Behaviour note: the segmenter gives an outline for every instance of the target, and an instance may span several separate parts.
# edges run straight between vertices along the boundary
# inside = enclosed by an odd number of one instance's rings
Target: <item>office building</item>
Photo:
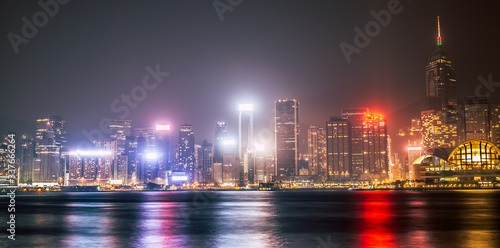
[[[327,172],[327,148],[326,133],[325,129],[320,127],[311,126],[308,129],[308,157],[308,175],[318,175],[323,176],[326,180]]]
[[[347,120],[337,117],[333,117],[326,123],[327,153],[328,180],[346,180],[351,179],[352,169],[352,144],[351,123]]]
[[[296,100],[291,100],[286,99],[282,100],[275,101],[275,162],[276,160],[275,169],[275,176],[289,176],[298,175],[299,165],[299,102]]]

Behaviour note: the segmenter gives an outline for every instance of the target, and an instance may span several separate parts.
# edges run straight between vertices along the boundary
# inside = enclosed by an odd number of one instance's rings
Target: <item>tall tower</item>
[[[363,132],[364,154],[364,173],[369,173],[369,177],[374,179],[376,178],[382,180],[388,178],[388,140],[386,123],[381,114],[367,114],[363,123]]]
[[[361,175],[364,173],[364,150],[363,127],[363,123],[367,114],[368,114],[369,110],[368,108],[346,108],[342,110],[342,119],[348,121],[351,125],[351,163],[351,177],[354,179],[361,179]]]
[[[131,135],[132,127],[132,121],[130,120],[113,119],[108,123],[109,137],[110,138],[114,140],[117,140],[117,154],[124,154],[125,150],[126,137]]]
[[[327,139],[327,148],[328,180],[347,180],[351,179],[352,169],[352,146],[351,123],[347,120],[337,117],[332,117],[327,123],[326,133]]]
[[[318,175],[323,176],[325,179],[327,175],[327,165],[326,158],[327,160],[326,141],[326,133],[324,128],[319,128],[314,126],[310,126],[308,130],[308,145],[309,167],[309,175]]]
[[[428,59],[428,63],[426,67],[426,98],[427,96],[426,110],[439,110],[446,111],[450,121],[456,121],[456,117],[457,113],[456,108],[457,104],[456,91],[456,81],[455,70],[448,54],[443,48],[440,28],[439,15],[438,18],[438,26],[437,45],[433,52]]]
[[[456,83],[455,70],[448,54],[443,48],[440,27],[439,16],[438,18],[438,26],[437,45],[433,52],[430,56],[426,68],[426,109],[421,113],[422,129],[422,143],[424,149],[439,147],[446,148],[451,148],[458,144],[458,139],[457,127],[459,122],[458,117],[456,90]]]
[[[298,175],[299,149],[299,103],[296,99],[291,100],[285,99],[283,100],[279,100],[275,102],[275,162],[276,160],[275,173],[276,176],[289,176]]]
[[[42,139],[42,132],[47,131],[49,126],[54,134],[54,140],[56,145],[59,149],[61,151],[66,149],[66,139],[65,122],[60,115],[49,115],[51,116],[41,117],[36,120],[36,132],[35,147],[41,142],[40,139]],[[47,125],[48,122],[51,125]]]
[[[218,184],[222,183],[222,173],[223,159],[224,145],[224,141],[228,139],[227,124],[226,122],[217,122],[216,124],[215,137],[214,145],[213,162],[213,182]]]
[[[243,165],[243,169],[244,177],[251,183],[255,182],[254,181],[255,165],[253,155],[253,104],[239,104],[239,141],[238,154],[239,158]]]
[[[36,152],[36,158],[34,159],[33,172],[33,182],[40,183],[62,183],[62,179],[64,179],[60,177],[60,149],[57,145],[55,136],[54,132],[52,128],[52,123],[49,121],[45,123],[46,127],[42,131],[38,132],[38,125],[37,130],[37,142],[35,150]]]
[[[189,182],[194,182],[195,156],[194,152],[195,146],[195,142],[194,133],[191,125],[185,124],[180,126],[179,133],[179,167],[183,168],[186,173],[189,177]]]

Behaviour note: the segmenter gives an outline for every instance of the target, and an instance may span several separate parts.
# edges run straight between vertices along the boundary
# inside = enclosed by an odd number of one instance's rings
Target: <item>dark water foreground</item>
[[[16,196],[16,241],[8,240],[6,230],[0,240],[2,247],[188,247],[404,247],[500,247],[500,190],[468,190],[464,191],[362,191],[354,192],[340,191],[282,192],[236,191],[204,192],[116,192],[70,193],[55,192]],[[1,217],[4,231],[7,227],[7,198],[3,192]]]

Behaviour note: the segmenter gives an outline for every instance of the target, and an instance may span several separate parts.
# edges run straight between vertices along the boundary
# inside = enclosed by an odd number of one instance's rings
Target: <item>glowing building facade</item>
[[[370,179],[387,179],[388,173],[388,142],[386,122],[380,114],[367,114],[363,123],[363,142],[364,146],[363,150],[364,160],[363,158],[364,168],[364,173],[367,174]]]
[[[352,169],[352,144],[351,123],[348,121],[338,117],[332,117],[326,124],[327,155],[328,180],[346,180],[351,179]]]
[[[342,119],[349,121],[351,125],[351,158],[352,156],[351,165],[351,177],[354,179],[360,179],[365,170],[364,169],[364,151],[363,128],[363,122],[365,121],[365,117],[369,112],[368,108],[343,108],[342,111]]]
[[[326,178],[327,174],[327,159],[326,136],[326,130],[323,128],[312,126],[308,128],[308,163],[309,175],[320,175]]]
[[[418,158],[412,165],[412,179],[425,181],[429,183],[438,182],[468,183],[472,182],[486,186],[492,186],[492,182],[500,180],[500,149],[490,142],[483,140],[469,140],[459,145],[453,149],[436,149],[429,153]]]
[[[253,104],[239,104],[239,130],[238,151],[238,155],[243,167],[244,179],[250,183],[254,183],[255,177],[255,168],[253,136]]]
[[[457,127],[456,123],[449,123],[447,120],[447,115],[445,111],[433,110],[430,110],[421,112],[422,136],[422,148],[425,150],[438,147],[445,148],[450,148],[455,147],[458,143],[458,134]]]
[[[299,155],[299,102],[296,100],[291,100],[286,99],[282,100],[275,101],[275,159],[276,163],[275,168],[275,176],[289,176],[298,175]]]

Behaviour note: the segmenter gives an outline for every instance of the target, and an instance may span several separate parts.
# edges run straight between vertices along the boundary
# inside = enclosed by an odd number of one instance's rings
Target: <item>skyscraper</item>
[[[255,174],[255,165],[253,149],[254,149],[253,140],[253,104],[239,104],[239,141],[238,154],[239,158],[242,163],[244,176],[248,182],[253,183]]]
[[[203,183],[208,184],[213,182],[214,169],[213,166],[214,165],[213,160],[213,147],[212,143],[208,143],[205,139],[202,144],[202,159]]]
[[[460,132],[462,135],[461,141],[463,142],[474,139],[478,139],[482,140],[491,141],[491,115],[490,104],[486,98],[481,98],[469,97],[464,99],[464,106],[460,109],[461,115]]]
[[[367,114],[363,123],[364,162],[364,173],[369,174],[367,179],[377,179],[382,180],[387,178],[389,172],[388,167],[388,140],[386,123],[381,114]]]
[[[351,123],[348,121],[339,117],[333,117],[326,123],[327,150],[328,180],[344,180],[351,179],[352,169],[352,146]]]
[[[131,135],[132,127],[132,121],[130,120],[113,119],[108,123],[109,137],[110,138],[116,140],[117,140],[117,154],[124,154],[125,150],[126,137]]]
[[[195,147],[195,139],[193,130],[191,125],[185,124],[180,126],[179,131],[179,163],[178,168],[184,170],[188,176],[188,182],[194,182],[195,157],[194,151]]]
[[[458,127],[458,116],[456,92],[456,81],[455,70],[452,64],[450,57],[443,47],[440,29],[439,16],[438,18],[438,25],[437,46],[429,58],[426,68],[426,109],[421,113],[422,127],[422,143],[424,149],[432,148],[438,146],[451,148],[459,144]]]
[[[213,178],[214,182],[219,184],[222,183],[222,172],[223,156],[224,142],[228,137],[227,127],[228,127],[226,122],[217,122],[216,125],[215,135],[214,148],[213,160],[214,172]]]
[[[36,133],[35,146],[38,146],[40,138],[42,140],[42,132],[47,131],[49,126],[54,134],[54,138],[55,144],[59,149],[61,151],[66,149],[66,137],[65,122],[60,115],[49,115],[51,116],[41,117],[36,120]],[[48,122],[51,125],[47,125]]]
[[[441,110],[447,112],[448,121],[453,121],[456,117],[457,112],[456,111],[457,102],[456,93],[456,82],[455,71],[448,53],[443,49],[442,40],[440,29],[439,16],[438,18],[438,25],[437,46],[429,58],[426,68],[426,82],[427,110]]]
[[[498,104],[494,104],[496,105],[492,105],[491,110],[491,133],[492,143],[497,144],[495,145],[500,146],[500,105]]]
[[[33,160],[35,153],[35,148],[33,136],[28,134],[22,134],[20,138],[20,142],[19,143],[20,147],[18,148],[20,155],[19,154],[20,164],[20,183],[31,183],[32,181],[33,164]]]
[[[422,136],[422,148],[424,151],[431,148],[441,147],[442,148],[455,148],[458,144],[458,140],[457,123],[446,123],[446,112],[437,110],[429,110],[421,112]]]
[[[342,111],[342,119],[349,121],[351,125],[351,158],[352,156],[351,165],[351,175],[353,179],[359,179],[364,172],[364,151],[363,128],[363,123],[368,112],[368,108],[343,108]]]
[[[275,159],[276,163],[275,168],[275,176],[289,176],[298,175],[299,151],[299,102],[294,99],[293,100],[283,99],[275,102]]]
[[[308,163],[309,175],[318,175],[323,176],[326,180],[327,174],[327,157],[326,134],[325,129],[320,127],[311,126],[308,130]]]
[[[33,183],[62,183],[63,179],[60,174],[60,150],[59,146],[56,145],[56,141],[54,132],[52,128],[52,122],[49,121],[45,123],[46,127],[42,129],[38,124],[38,119],[37,122],[37,143],[35,148],[36,156],[34,160],[33,169]]]

